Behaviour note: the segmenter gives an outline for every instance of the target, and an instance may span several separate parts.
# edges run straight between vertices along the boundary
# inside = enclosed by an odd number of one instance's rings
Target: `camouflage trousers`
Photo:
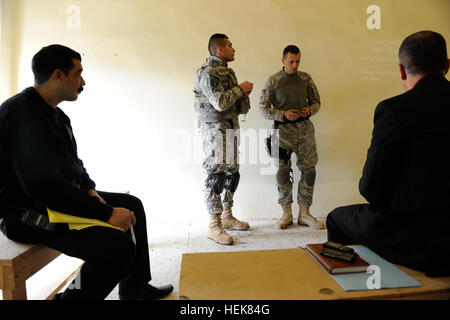
[[[279,126],[278,131],[280,147],[296,154],[297,160],[296,164],[301,173],[301,177],[298,183],[297,202],[301,204],[311,205],[313,200],[313,196],[316,173],[315,167],[318,161],[318,158],[316,145],[314,127],[311,121],[306,120],[301,122],[285,124]],[[278,202],[280,204],[292,203],[293,176],[291,170],[292,163],[290,159],[286,161],[280,158],[277,174]]]
[[[202,166],[208,175],[224,173],[228,177],[238,172],[239,170],[238,156],[239,130],[233,129],[239,126],[237,121],[227,120],[223,120],[218,122],[206,122],[201,124],[201,132],[204,155],[204,160]],[[221,214],[223,210],[223,206],[232,206],[234,193],[225,187],[221,194],[217,194],[212,186],[208,184],[208,177],[203,191],[204,195],[204,200],[209,214],[214,215]]]

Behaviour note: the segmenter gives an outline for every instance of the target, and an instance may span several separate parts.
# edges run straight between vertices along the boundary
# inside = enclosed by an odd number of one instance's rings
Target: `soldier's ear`
[[[219,58],[222,58],[223,56],[224,51],[224,47],[219,45],[218,44],[216,48],[216,52],[215,56]]]

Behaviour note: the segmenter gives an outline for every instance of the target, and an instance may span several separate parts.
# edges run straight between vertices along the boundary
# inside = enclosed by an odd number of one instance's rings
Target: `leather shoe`
[[[120,300],[154,300],[162,298],[170,294],[173,290],[173,286],[169,284],[164,286],[158,287],[153,286],[147,283],[143,288],[135,292],[127,294],[119,294]]]
[[[54,295],[51,300],[55,301],[59,301],[62,300],[61,297],[62,293],[58,293]]]

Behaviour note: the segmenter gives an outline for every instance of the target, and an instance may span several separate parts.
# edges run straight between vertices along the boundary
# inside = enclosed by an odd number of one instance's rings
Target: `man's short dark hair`
[[[43,84],[49,79],[51,75],[56,69],[61,69],[67,76],[74,65],[72,59],[76,59],[81,61],[81,55],[77,52],[65,46],[54,44],[43,48],[38,52],[34,56],[32,60],[32,70],[34,75],[35,83],[39,84]]]
[[[448,60],[447,56],[446,41],[441,34],[431,31],[420,31],[409,36],[403,40],[398,53],[399,62],[405,69],[408,74],[413,75],[424,75],[443,72],[448,68]]]
[[[226,41],[225,40],[229,38],[224,34],[217,33],[215,34],[214,34],[210,37],[208,45],[208,48],[210,55],[216,55],[217,53],[217,46],[220,46],[225,47],[226,43]]]
[[[296,54],[300,53],[300,49],[297,46],[293,45],[288,45],[283,51],[283,58],[287,58],[286,57],[288,53],[294,54]]]

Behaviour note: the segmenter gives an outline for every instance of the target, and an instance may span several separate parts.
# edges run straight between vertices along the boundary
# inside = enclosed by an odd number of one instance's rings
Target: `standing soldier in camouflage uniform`
[[[284,48],[282,62],[284,66],[281,71],[269,77],[262,92],[259,108],[263,117],[270,120],[274,120],[274,131],[278,134],[279,146],[279,165],[276,177],[279,195],[278,202],[282,206],[283,214],[278,223],[279,228],[284,229],[293,224],[292,207],[292,187],[293,183],[290,155],[295,152],[297,158],[297,166],[301,172],[301,178],[298,185],[297,201],[299,206],[298,224],[308,226],[317,229],[323,229],[323,224],[315,219],[309,212],[312,201],[316,172],[315,167],[318,160],[313,125],[309,118],[317,113],[320,107],[320,98],[316,87],[309,74],[298,70],[301,54],[298,47],[291,45]]]
[[[205,63],[197,71],[194,82],[195,106],[198,116],[205,156],[203,167],[208,175],[205,182],[204,197],[210,219],[208,237],[220,244],[232,244],[233,240],[224,229],[245,230],[249,229],[249,223],[237,220],[232,214],[233,196],[239,182],[239,173],[237,135],[239,128],[238,115],[247,113],[250,107],[249,96],[254,85],[248,81],[238,84],[234,71],[228,67],[228,63],[234,60],[235,50],[227,36],[223,34],[213,34],[210,39],[208,47],[210,54]]]

